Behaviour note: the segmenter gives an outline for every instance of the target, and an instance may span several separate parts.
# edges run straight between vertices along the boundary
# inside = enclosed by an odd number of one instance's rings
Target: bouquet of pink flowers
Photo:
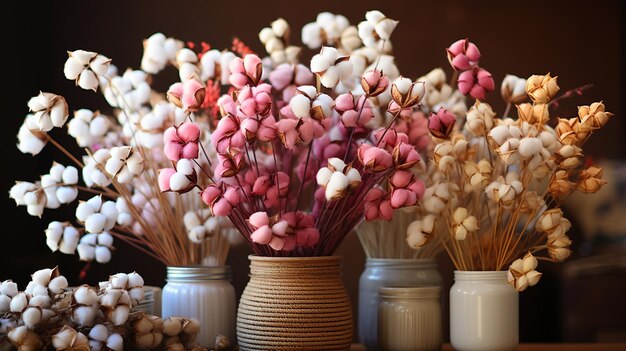
[[[344,22],[345,17],[324,13],[325,18],[303,27],[303,41],[312,48],[322,48],[312,59],[309,67],[296,63],[297,56],[291,55],[295,47],[288,45],[289,26],[281,18],[260,32],[260,37],[270,56],[263,60],[253,53],[246,53],[229,61],[228,67],[220,66],[222,74],[226,71],[230,88],[216,101],[221,115],[213,131],[201,127],[210,114],[205,103],[207,91],[212,89],[192,68],[167,93],[168,100],[187,113],[187,121],[171,127],[164,133],[165,142],[164,151],[173,166],[159,171],[160,190],[185,193],[198,188],[202,200],[216,216],[228,216],[236,228],[241,232],[256,254],[270,256],[299,256],[330,255],[361,220],[390,219],[395,209],[416,205],[424,192],[424,183],[414,175],[421,158],[415,146],[427,132],[425,127],[421,136],[411,132],[413,126],[427,124],[424,115],[415,109],[425,95],[425,84],[400,76],[391,56],[389,38],[397,23],[377,11],[370,11],[358,29]],[[321,25],[330,20],[343,28],[334,36]],[[210,133],[210,143],[203,143],[202,133]]]

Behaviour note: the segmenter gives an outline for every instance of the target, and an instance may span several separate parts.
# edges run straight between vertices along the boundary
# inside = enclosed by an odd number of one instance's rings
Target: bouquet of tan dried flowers
[[[417,209],[419,218],[408,226],[406,239],[410,247],[419,248],[431,242],[442,244],[458,270],[508,270],[510,283],[519,291],[536,284],[542,275],[537,270],[538,260],[559,262],[569,258],[571,241],[567,235],[571,225],[560,207],[572,192],[595,193],[606,182],[602,177],[602,169],[583,162],[583,145],[594,132],[604,126],[612,116],[601,101],[578,107],[577,117],[555,119],[551,110],[559,99],[581,93],[585,86],[556,97],[559,90],[556,77],[549,75],[534,75],[525,80],[509,74],[501,83],[501,96],[507,104],[505,112],[499,116],[485,100],[484,87],[493,89],[493,81],[485,83],[484,69],[477,67],[480,56],[477,46],[465,39],[455,42],[448,50],[448,57],[458,79],[456,83],[459,90],[476,98],[475,102],[461,118],[441,109],[431,114],[428,124],[433,142],[433,155],[425,175],[427,185],[424,197]],[[510,113],[514,105],[516,113]]]

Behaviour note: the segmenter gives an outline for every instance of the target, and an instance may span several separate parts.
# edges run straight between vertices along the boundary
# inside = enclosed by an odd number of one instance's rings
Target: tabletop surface
[[[626,343],[530,343],[526,344],[521,344],[514,350],[519,351],[626,351]],[[355,344],[351,346],[351,351],[365,351],[365,348],[361,345]],[[448,344],[444,344],[441,350],[444,351],[453,351],[453,348]]]

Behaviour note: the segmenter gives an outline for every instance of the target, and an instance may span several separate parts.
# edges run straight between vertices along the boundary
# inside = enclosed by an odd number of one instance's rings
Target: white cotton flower
[[[84,156],[83,161],[85,165],[82,171],[83,180],[88,187],[96,186],[105,187],[111,184],[111,178],[98,167],[104,168],[105,163],[111,156],[109,149],[102,148],[97,151],[91,156]]]
[[[24,323],[24,325],[30,329],[33,329],[41,322],[42,318],[42,310],[38,308],[33,307],[29,307],[23,311],[21,315],[21,319]]]
[[[330,201],[338,199],[344,196],[349,184],[349,180],[347,176],[340,172],[334,172],[326,185],[325,194],[327,200]]]
[[[90,52],[82,50],[77,50],[72,52],[68,52],[68,58],[64,66],[64,73],[66,78],[70,80],[75,80],[77,85],[86,90],[93,90],[95,91],[99,83],[98,79],[107,73],[111,60],[104,56],[94,52]]]
[[[533,137],[525,137],[520,140],[517,149],[522,160],[525,160],[541,153],[543,146],[542,142],[539,138]]]
[[[501,84],[501,95],[505,102],[514,104],[518,104],[522,102],[527,98],[526,89],[526,79],[522,78],[516,76],[511,74],[507,74],[503,80]]]
[[[305,24],[302,28],[301,33],[301,37],[302,43],[306,45],[309,49],[316,49],[322,46],[324,42],[322,36],[321,29],[320,25],[315,22]]]
[[[112,177],[117,179],[121,183],[127,183],[143,171],[143,159],[138,151],[129,146],[123,146],[121,147],[114,147],[110,149],[110,153],[111,157],[105,162],[105,169]]]
[[[366,12],[366,20],[359,23],[358,26],[358,33],[364,45],[369,47],[373,47],[379,50],[383,49],[380,43],[382,40],[389,41],[391,34],[399,22],[386,17],[379,11],[375,10]]]
[[[100,233],[112,229],[117,219],[118,213],[115,202],[109,201],[103,202],[101,196],[95,196],[85,202],[81,202],[76,209],[76,216],[79,221],[84,222],[87,232],[92,233]]]
[[[311,106],[311,101],[309,97],[303,94],[296,94],[289,102],[289,106],[293,112],[295,116],[300,118],[308,116]]]
[[[4,280],[0,285],[0,293],[9,297],[12,297],[18,294],[18,287],[16,283],[10,280]]]
[[[411,222],[407,228],[407,232],[406,239],[408,245],[413,248],[417,249],[423,246],[429,242],[433,232],[435,223],[435,216],[431,215],[428,215],[421,219]]]
[[[132,111],[139,111],[141,107],[149,102],[151,89],[147,81],[148,76],[144,71],[128,69],[122,76],[117,76],[111,79],[110,85],[107,83],[104,89],[104,95],[108,103],[113,107],[117,107],[129,109]]]
[[[230,71],[229,66],[231,61],[237,57],[234,53],[230,51],[225,51],[227,52],[222,52],[220,59],[221,84],[226,85],[230,84],[229,81]]]
[[[14,199],[17,206],[26,205],[24,198],[25,194],[37,190],[38,187],[34,183],[18,181],[10,190],[10,198]]]
[[[17,294],[11,299],[11,300],[9,308],[10,311],[14,313],[20,313],[25,310],[28,305],[28,297],[26,293],[25,292],[21,292]]]
[[[80,239],[80,243],[78,244],[77,249],[79,256],[82,261],[90,261],[95,260],[99,263],[108,263],[111,258],[111,254],[113,238],[108,232],[103,232],[99,234],[90,233],[85,235]]]
[[[53,127],[62,127],[65,123],[69,115],[67,102],[63,96],[45,92],[40,92],[40,94],[30,99],[28,105],[30,111],[34,113],[38,126],[40,131],[46,132],[50,131]]]
[[[65,254],[74,254],[79,240],[79,234],[78,230],[69,224],[55,221],[49,223],[49,225],[45,232],[46,232],[46,243],[53,252],[57,251],[57,250]]]
[[[31,276],[34,283],[44,286],[47,286],[51,278],[53,271],[52,269],[42,269],[33,273]]]
[[[347,56],[339,56],[339,52],[335,48],[331,47],[323,46],[319,54],[314,55],[310,65],[311,71],[319,76],[321,84],[328,88],[333,88],[342,80],[348,79],[352,73],[352,64]]]
[[[455,240],[464,240],[468,233],[472,233],[478,230],[478,222],[475,216],[470,215],[467,209],[463,207],[457,207],[453,213],[453,226],[452,228],[455,235]]]
[[[423,208],[430,213],[437,214],[444,210],[451,196],[448,183],[438,183],[426,188],[422,201]]]
[[[182,120],[178,120],[176,114],[176,107],[168,102],[164,101],[160,101],[154,105],[150,112],[142,116],[139,124],[140,128],[136,132],[136,137],[138,144],[150,149],[157,148],[161,150],[164,144],[163,139],[163,131],[173,125],[178,125],[184,121]],[[183,112],[183,118],[187,117]]]
[[[47,142],[47,138],[46,133],[41,131],[38,124],[38,118],[33,114],[28,114],[25,119],[19,130],[17,135],[18,141],[17,148],[23,153],[28,153],[34,156],[41,152],[41,151]]]
[[[105,116],[96,111],[96,112],[86,109],[80,109],[74,112],[74,117],[68,122],[68,133],[76,139],[78,146],[83,147],[89,147],[101,141],[101,140],[108,131],[110,124],[109,119]]]
[[[27,207],[27,211],[29,215],[34,216],[41,217],[47,202],[46,193],[40,189],[24,193],[23,200],[24,203]]]
[[[152,74],[157,74],[167,66],[168,62],[172,61],[176,58],[176,54],[184,45],[182,41],[171,38],[166,38],[166,36],[161,33],[155,33],[144,41],[144,50],[141,62],[141,69],[146,72]]]

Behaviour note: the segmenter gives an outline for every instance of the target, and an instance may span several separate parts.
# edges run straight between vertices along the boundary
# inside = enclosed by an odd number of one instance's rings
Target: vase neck
[[[426,286],[424,287],[383,287],[379,288],[379,293],[381,298],[392,299],[426,299],[439,298],[440,294],[440,287],[436,286]]]
[[[453,272],[455,281],[506,281],[507,279],[507,271],[461,271],[457,270]]]
[[[251,277],[293,278],[294,277],[329,277],[334,276],[339,277],[341,273],[340,257],[336,256],[308,257],[266,257],[250,255],[250,271]]]
[[[166,281],[174,283],[186,283],[201,282],[223,280],[231,280],[231,271],[230,266],[167,266],[167,276]]]
[[[381,268],[404,269],[422,269],[437,268],[437,264],[435,259],[431,258],[421,258],[399,259],[390,259],[370,258],[366,258],[366,268]]]

